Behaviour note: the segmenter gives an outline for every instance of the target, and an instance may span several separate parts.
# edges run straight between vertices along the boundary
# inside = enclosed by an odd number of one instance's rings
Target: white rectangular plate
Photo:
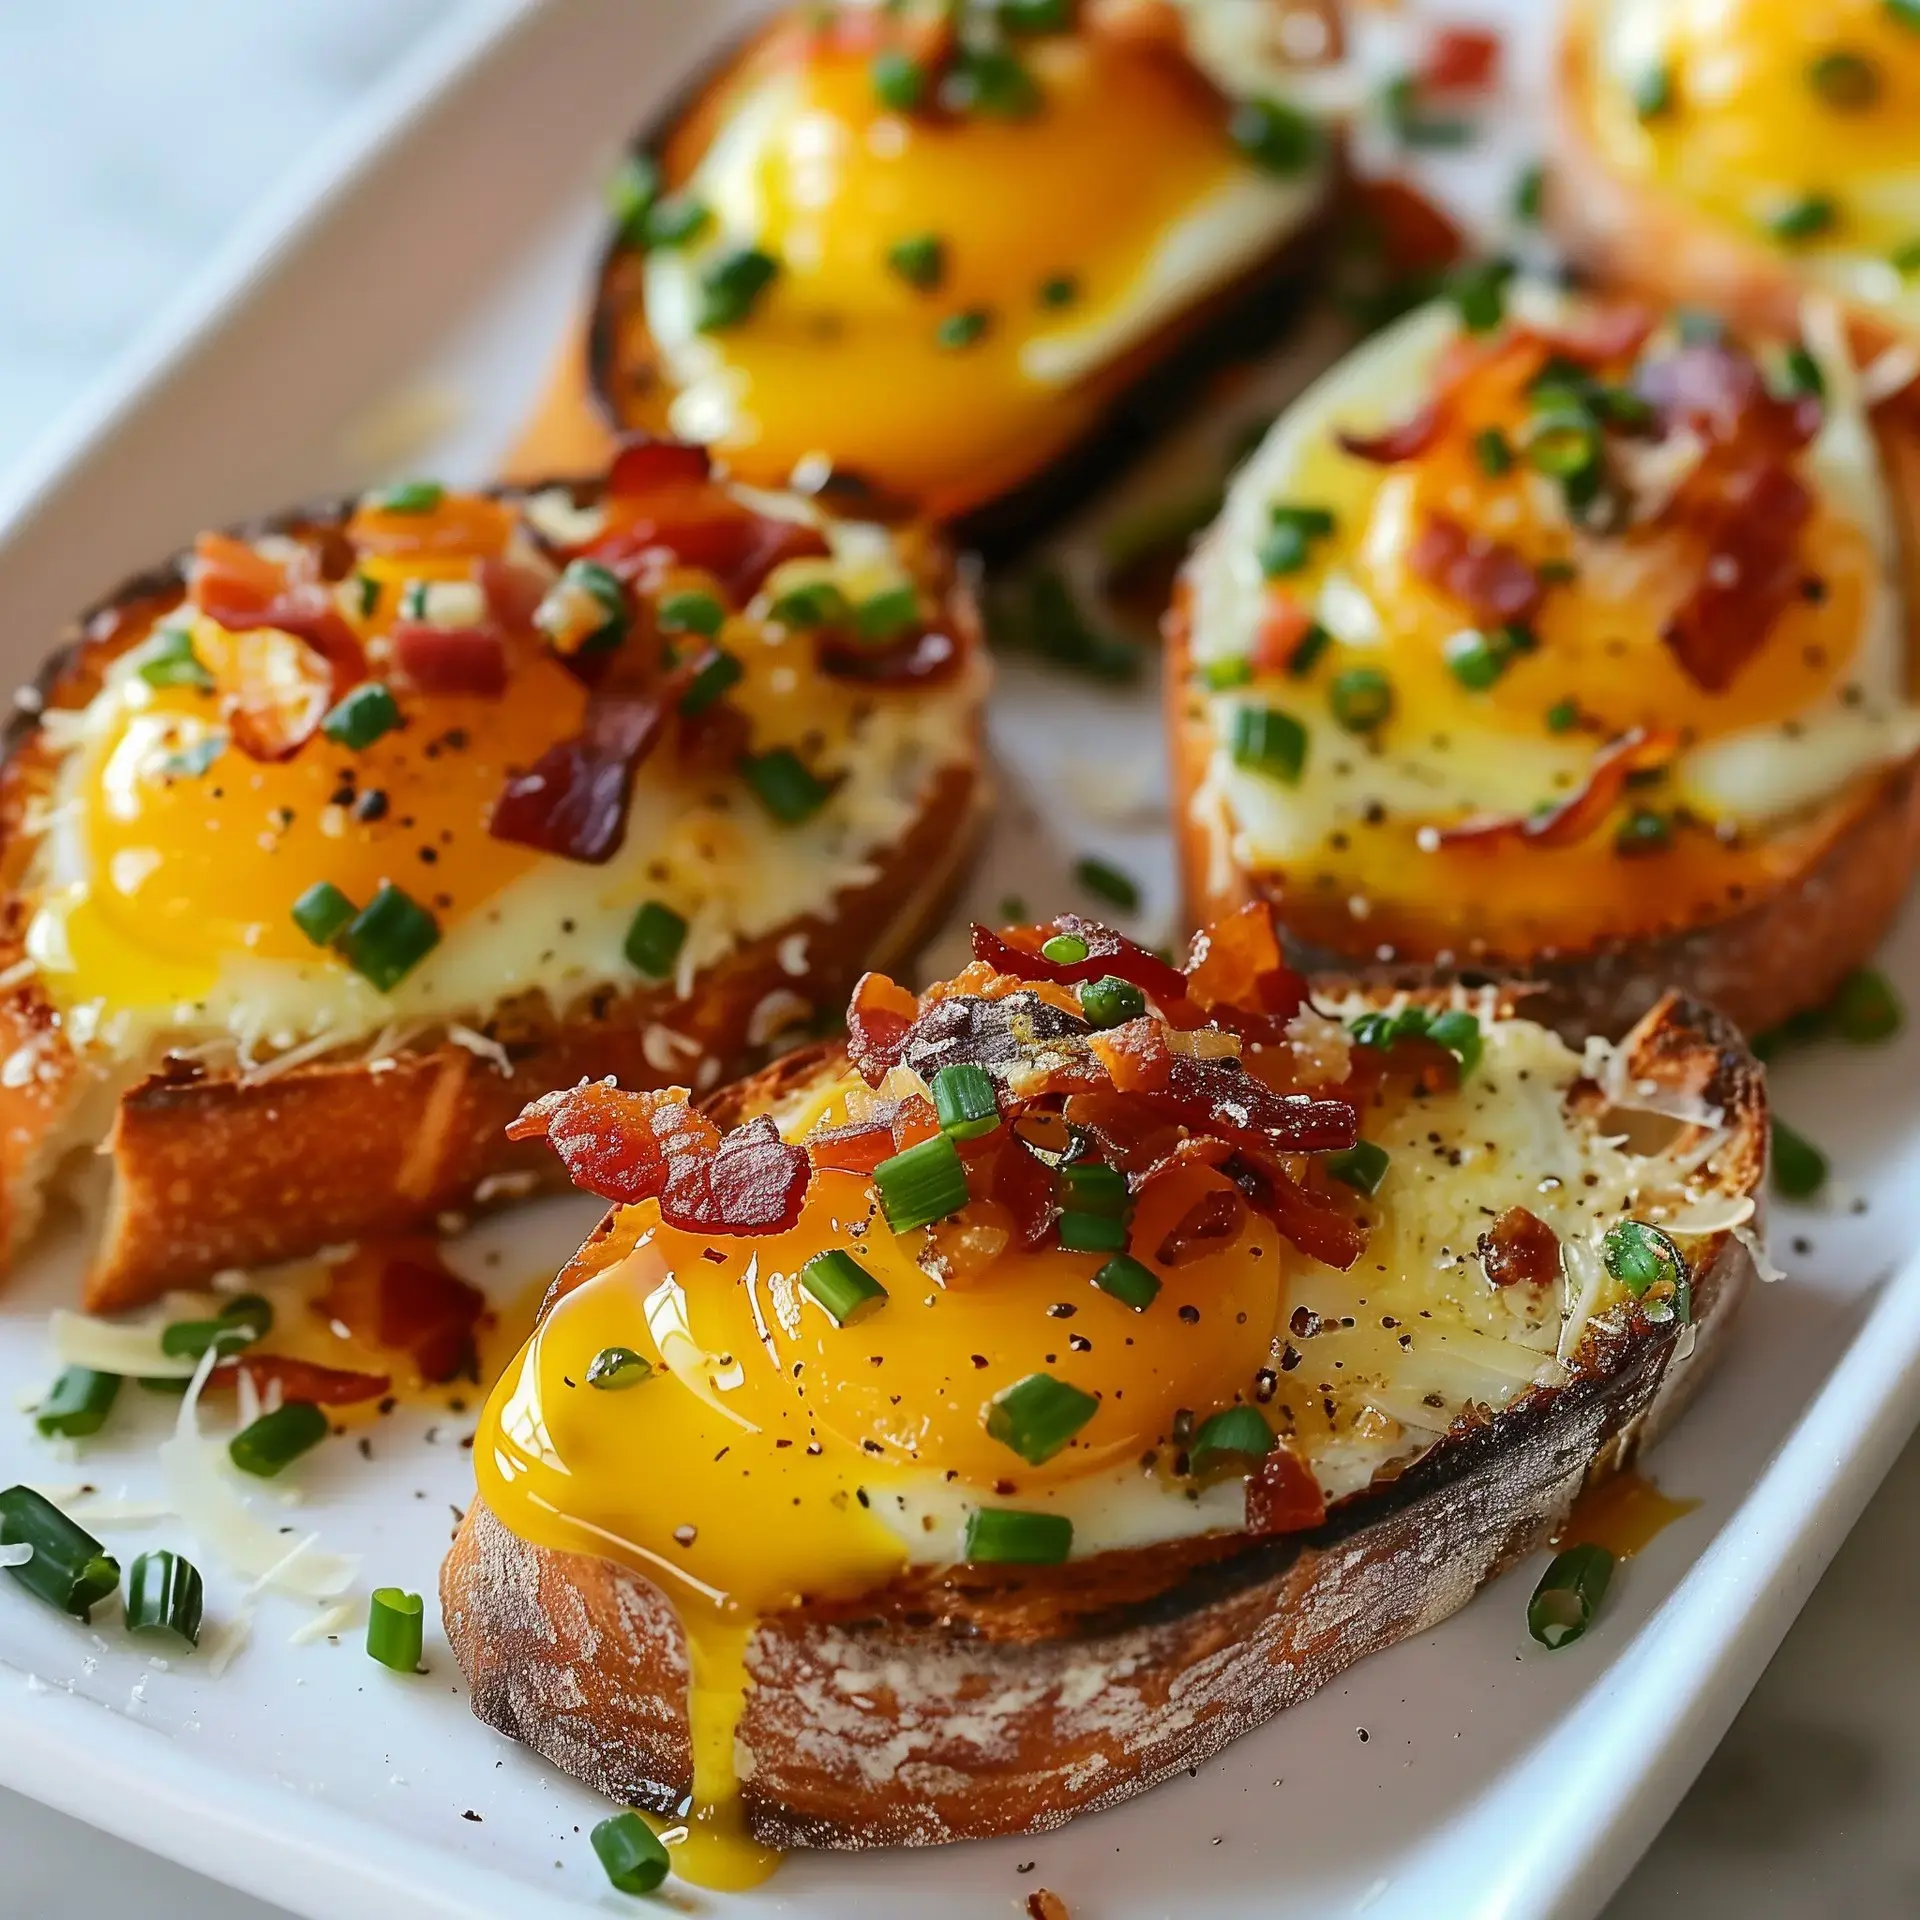
[[[1920,1351],[1918,1033],[1877,1051],[1812,1051],[1779,1072],[1780,1107],[1832,1151],[1838,1173],[1825,1211],[1779,1216],[1775,1250],[1791,1276],[1755,1297],[1717,1378],[1656,1461],[1664,1485],[1702,1504],[1623,1571],[1602,1623],[1577,1649],[1550,1657],[1525,1637],[1523,1570],[1439,1629],[1372,1660],[1186,1780],[1046,1838],[867,1856],[795,1856],[763,1893],[731,1901],[675,1888],[682,1910],[813,1917],[1007,1914],[1044,1884],[1085,1920],[1361,1911],[1382,1915],[1591,1913],[1618,1880],[1711,1748],[1914,1420]],[[6,675],[27,677],[68,613],[205,523],[372,478],[370,449],[397,412],[445,423],[404,465],[478,478],[531,401],[575,304],[597,221],[595,191],[622,139],[740,10],[659,0],[498,1],[392,77],[379,102],[233,252],[48,472],[8,503],[0,553]],[[615,1905],[583,1836],[604,1806],[470,1719],[445,1640],[429,1631],[427,1677],[400,1679],[366,1660],[353,1627],[335,1644],[287,1645],[303,1614],[287,1600],[261,1601],[251,1642],[216,1680],[205,1657],[165,1664],[0,1590],[0,1781],[305,1915],[545,1915]],[[1144,879],[1144,929],[1162,935],[1172,912],[1161,761],[1150,690],[1121,696],[1008,667],[994,709],[1006,817],[969,907],[990,918],[1004,893],[1068,902],[1072,861],[1098,850]],[[466,1411],[399,1413],[371,1431],[371,1459],[340,1443],[313,1457],[285,1523],[363,1557],[363,1583],[431,1590],[452,1517],[470,1495]],[[19,1417],[0,1418],[0,1480],[150,1493],[149,1450],[173,1408],[155,1399],[75,1460],[55,1458]],[[0,1299],[0,1395],[9,1404],[45,1381],[45,1311],[71,1297],[82,1227],[70,1220]],[[504,1301],[571,1251],[595,1208],[557,1202],[470,1236],[455,1258]],[[1512,174],[1544,65],[1538,8],[1510,0],[1519,41],[1501,152],[1459,167],[1455,186],[1486,196]],[[1920,998],[1920,927],[1908,926],[1888,958],[1910,999]],[[241,1583],[211,1576],[209,1620],[233,1619]],[[125,1553],[169,1539],[167,1522],[112,1539]],[[1088,814],[1085,768],[1099,768],[1107,798]]]

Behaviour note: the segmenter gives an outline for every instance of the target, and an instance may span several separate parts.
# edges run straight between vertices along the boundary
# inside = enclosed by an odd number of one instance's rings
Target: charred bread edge
[[[668,988],[590,996],[569,1017],[502,1023],[511,1072],[450,1041],[397,1047],[397,1069],[372,1076],[362,1060],[322,1059],[255,1082],[230,1073],[156,1072],[122,1096],[110,1136],[113,1187],[84,1298],[89,1311],[118,1311],[227,1267],[269,1264],[330,1244],[432,1224],[438,1216],[565,1185],[550,1155],[505,1141],[500,1130],[527,1098],[589,1073],[616,1072],[627,1085],[658,1085],[671,1077],[645,1059],[645,1028],[665,1018],[733,1073],[752,1062],[746,1032],[755,1005],[774,988],[803,989],[821,1011],[838,1007],[865,965],[906,960],[932,932],[977,847],[989,795],[979,762],[942,768],[907,834],[890,850],[876,881],[839,892],[827,910],[759,936],[700,977],[685,1000]],[[92,697],[85,665],[95,623],[143,601],[176,597],[186,585],[186,550],[134,575],[86,611],[43,666],[30,701],[17,704],[0,749],[0,780],[17,768],[45,712],[74,680]],[[38,1195],[22,1177],[28,1159],[10,1139],[0,1161],[0,1215],[14,1248],[35,1223]],[[238,536],[315,531],[344,520],[357,495],[244,522]],[[33,1040],[44,1026],[44,1002],[30,981],[0,1002],[0,1051]],[[809,936],[810,972],[797,981],[780,966],[776,949],[795,932]],[[977,624],[963,580],[948,585],[949,606],[978,645]],[[879,938],[847,950],[844,936],[881,910]],[[14,1136],[33,1123],[0,1092],[0,1117]],[[579,503],[592,499],[599,482],[560,478]],[[496,497],[524,500],[542,485],[487,488]],[[0,787],[0,821],[16,801]]]
[[[1727,314],[1739,328],[1793,336],[1799,329],[1802,301],[1810,295],[1834,300],[1846,317],[1852,347],[1864,365],[1879,351],[1907,338],[1892,319],[1803,281],[1790,262],[1655,184],[1625,180],[1609,165],[1592,136],[1590,107],[1597,79],[1595,35],[1601,0],[1579,0],[1567,8],[1552,71],[1551,160],[1546,189],[1547,221],[1573,255],[1606,284],[1647,294],[1663,305],[1702,305]]]
[[[1694,1327],[1651,1326],[1637,1314],[1595,1333],[1587,1365],[1562,1387],[1534,1389],[1484,1424],[1461,1423],[1407,1470],[1339,1503],[1317,1531],[1234,1546],[1138,1602],[1068,1614],[1068,1630],[1041,1639],[996,1637],[991,1595],[942,1612],[937,1585],[890,1609],[883,1594],[822,1619],[803,1610],[763,1620],[747,1652],[751,1686],[737,1742],[749,1826],[770,1845],[856,1848],[1041,1831],[1120,1800],[1204,1759],[1365,1655],[1434,1625],[1549,1536],[1584,1484],[1623,1468],[1667,1426],[1698,1382],[1756,1269],[1750,1235],[1725,1231],[1697,1243]],[[685,1649],[670,1607],[642,1578],[610,1560],[550,1552],[520,1541],[476,1498],[442,1570],[443,1617],[478,1715],[601,1792],[665,1813],[681,1809],[690,1779]],[[1629,1070],[1676,1076],[1721,1107],[1736,1127],[1721,1176],[1730,1191],[1757,1191],[1766,1154],[1764,1079],[1728,1019],[1672,995],[1643,1026]]]
[[[1328,177],[1320,208],[1260,261],[1173,318],[1113,363],[1111,397],[1093,427],[1031,476],[943,522],[955,542],[996,560],[1015,558],[1180,422],[1200,387],[1227,361],[1250,357],[1278,345],[1301,315],[1327,251],[1329,210],[1338,199],[1345,158],[1335,129],[1325,126]],[[613,397],[622,302],[613,288],[616,271],[633,250],[610,222],[590,280],[590,310],[582,344],[588,403],[615,436],[627,430]],[[749,52],[768,27],[763,22],[730,40],[629,143],[630,156],[660,161],[673,129]],[[847,513],[905,518],[913,506],[848,470],[830,474],[822,491]]]
[[[1823,1003],[1881,941],[1903,903],[1920,856],[1920,752],[1903,761],[1865,774],[1812,812],[1832,822],[1814,859],[1770,894],[1717,921],[1661,935],[1597,943],[1582,951],[1499,955],[1446,967],[1372,961],[1372,942],[1358,939],[1359,951],[1333,950],[1288,936],[1293,958],[1307,969],[1352,968],[1369,978],[1406,983],[1435,978],[1480,979],[1523,971],[1543,984],[1539,1015],[1578,1039],[1591,1031],[1617,1038],[1671,986],[1717,1004],[1748,1032],[1764,1031],[1796,1011]],[[1185,916],[1199,926],[1251,898],[1269,899],[1286,925],[1282,876],[1232,863],[1228,887],[1215,891],[1208,878],[1216,863],[1211,824],[1196,818],[1192,801],[1206,777],[1215,742],[1192,678],[1189,588],[1182,577],[1165,618],[1164,718],[1174,782],[1174,829]],[[1899,543],[1901,587],[1907,609],[1909,697],[1919,679],[1913,655],[1920,636],[1920,416],[1884,407],[1872,421]]]

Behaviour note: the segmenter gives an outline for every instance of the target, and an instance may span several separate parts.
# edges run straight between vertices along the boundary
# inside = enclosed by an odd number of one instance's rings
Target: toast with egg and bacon
[[[1182,970],[1081,919],[975,935],[976,964],[918,997],[870,976],[855,993],[848,1040],[782,1061],[704,1108],[589,1083],[537,1103],[518,1130],[545,1134],[580,1183],[617,1204],[550,1291],[538,1330],[494,1391],[474,1453],[480,1483],[441,1576],[444,1618],[479,1716],[611,1797],[686,1820],[688,1873],[738,1885],[769,1864],[754,1848],[899,1846],[1047,1829],[1189,1768],[1366,1654],[1434,1624],[1549,1535],[1583,1485],[1633,1460],[1692,1390],[1754,1274],[1767,1123],[1762,1074],[1723,1015],[1669,995],[1621,1042],[1574,1051],[1500,989],[1397,992],[1290,974],[1268,908],[1251,905],[1201,936]]]
[[[1920,857],[1920,712],[1913,695],[1920,439],[1885,412],[1870,418],[1840,330],[1749,344],[1703,321],[1504,280],[1491,266],[1357,350],[1293,405],[1234,481],[1223,514],[1188,559],[1168,620],[1167,711],[1184,890],[1196,922],[1255,896],[1274,900],[1302,956],[1345,968],[1481,970],[1542,980],[1570,1031],[1620,1033],[1671,987],[1714,1002],[1752,1032],[1823,1002],[1884,935]]]
[[[531,1094],[588,1070],[618,1069],[630,1085],[719,1084],[779,1033],[834,1005],[875,954],[908,954],[938,916],[971,848],[982,799],[977,726],[985,678],[970,598],[944,548],[921,529],[840,522],[797,498],[746,494],[715,478],[701,449],[635,441],[602,481],[462,495],[420,482],[202,540],[88,614],[21,706],[1,773],[0,1238],[17,1254],[66,1155],[104,1145],[112,1190],[85,1288],[89,1308],[112,1311],[218,1272],[418,1227],[549,1184],[545,1161],[501,1132]]]

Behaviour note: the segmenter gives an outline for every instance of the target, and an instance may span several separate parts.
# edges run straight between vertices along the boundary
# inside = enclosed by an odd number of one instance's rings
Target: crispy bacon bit
[[[711,457],[704,446],[660,438],[641,432],[624,435],[606,476],[606,493],[619,497],[642,495],[664,487],[707,482],[711,474]]]
[[[531,564],[496,556],[483,560],[477,574],[489,615],[501,628],[514,633],[531,633],[534,614],[552,584],[554,573],[544,562]]]
[[[715,484],[680,487],[647,494],[645,508],[597,541],[586,553],[629,583],[645,581],[668,565],[694,566],[713,574],[732,604],[744,605],[775,567],[790,559],[826,556],[830,551],[824,536],[812,524],[754,513]]]
[[[1723,693],[1765,643],[1769,630],[1795,598],[1803,573],[1798,540],[1814,509],[1809,489],[1782,463],[1772,462],[1730,480],[1712,522],[1707,557],[1696,583],[1665,625],[1662,637],[1692,681],[1707,692]]]
[[[688,1105],[683,1091],[626,1092],[604,1082],[590,1082],[533,1101],[507,1128],[510,1139],[546,1138],[558,1153],[575,1185],[623,1205],[658,1197],[664,1222],[690,1230],[741,1236],[786,1231],[798,1221],[811,1167],[806,1150],[783,1140],[770,1117],[762,1116],[724,1135]]]
[[[1289,671],[1301,642],[1315,625],[1312,614],[1289,592],[1270,585],[1263,597],[1252,650],[1252,663],[1256,674],[1277,674]]]
[[[505,693],[509,679],[504,637],[493,627],[442,628],[418,621],[402,620],[395,622],[390,635],[395,664],[408,683],[428,695],[470,695],[496,699]]]
[[[1272,906],[1265,902],[1251,902],[1194,935],[1185,967],[1192,1000],[1211,1015],[1229,1012],[1264,1014],[1276,1027],[1283,1027],[1305,1001],[1308,989],[1304,978],[1286,963]]]
[[[1537,611],[1545,589],[1533,566],[1511,545],[1471,531],[1448,515],[1430,512],[1408,551],[1408,564],[1417,575],[1467,606],[1478,618],[1497,623],[1526,621]]]
[[[255,623],[258,614],[280,594],[285,583],[284,569],[247,543],[220,532],[204,532],[197,538],[190,568],[189,599],[196,608],[223,625],[238,630]]]
[[[287,1356],[251,1352],[217,1362],[207,1381],[209,1389],[233,1384],[245,1373],[257,1394],[264,1398],[277,1386],[284,1401],[301,1400],[324,1406],[356,1404],[385,1396],[391,1387],[390,1375],[335,1368]]]
[[[1679,748],[1679,736],[1673,731],[1634,728],[1595,755],[1582,787],[1557,807],[1536,815],[1478,815],[1434,830],[1436,846],[1496,849],[1510,844],[1555,849],[1576,844],[1598,830],[1619,802],[1631,775],[1664,766]]]
[[[815,1170],[867,1174],[897,1151],[894,1134],[890,1125],[875,1120],[815,1130],[807,1135],[804,1146]]]
[[[547,749],[528,771],[508,777],[492,810],[488,831],[495,837],[588,864],[605,864],[622,846],[635,770],[655,745],[662,731],[666,704],[663,697],[597,693],[590,699],[582,732]]]
[[[827,633],[820,638],[815,652],[821,670],[831,676],[885,686],[923,685],[951,676],[963,658],[961,645],[945,627],[931,627],[882,647],[867,646],[843,634]]]
[[[1500,1288],[1522,1283],[1539,1289],[1559,1280],[1561,1272],[1561,1247],[1553,1228],[1529,1210],[1517,1205],[1504,1209],[1478,1241],[1478,1252],[1488,1280]]]
[[[1186,976],[1167,962],[1109,928],[1075,915],[1061,915],[1047,925],[1009,928],[1002,934],[976,923],[972,929],[973,955],[1001,972],[1026,980],[1043,980],[1071,986],[1110,975],[1129,981],[1160,1003],[1185,1000],[1189,988]],[[1058,934],[1078,937],[1088,947],[1085,960],[1055,963],[1039,952],[1043,941]]]
[[[1013,1231],[1021,1246],[1030,1250],[1042,1244],[1052,1229],[1054,1214],[1054,1175],[1052,1169],[1026,1146],[1012,1128],[1004,1128],[993,1136],[994,1149],[986,1180],[986,1196],[1007,1211],[1013,1223]]]
[[[1465,238],[1456,223],[1413,184],[1399,177],[1372,177],[1352,183],[1362,215],[1377,232],[1386,266],[1397,275],[1432,273],[1456,263],[1465,251]]]
[[[1601,302],[1596,300],[1585,303],[1579,311],[1552,327],[1532,326],[1526,331],[1552,354],[1593,368],[1636,354],[1654,328],[1656,317],[1652,310],[1628,301]]]
[[[847,1014],[850,1060],[870,1085],[876,1085],[900,1059],[905,1040],[920,1010],[915,996],[883,973],[870,971],[862,975],[854,988]]]
[[[1248,1204],[1239,1192],[1225,1188],[1214,1188],[1200,1196],[1164,1236],[1154,1256],[1159,1264],[1178,1267],[1216,1251],[1238,1239],[1245,1226]]]
[[[1498,79],[1502,42],[1497,32],[1484,28],[1450,24],[1435,30],[1423,51],[1416,73],[1417,87],[1424,92],[1472,92],[1490,89]]]
[[[1275,1157],[1245,1146],[1226,1167],[1254,1210],[1272,1222],[1279,1232],[1308,1257],[1341,1271],[1352,1267],[1366,1247],[1366,1234],[1356,1221],[1322,1201],[1295,1181]]]
[[[215,675],[232,743],[251,758],[267,763],[291,757],[317,730],[334,699],[335,674],[326,659],[303,639],[270,627],[233,634]]]
[[[1119,1093],[1163,1090],[1171,1083],[1174,1056],[1168,1044],[1166,1029],[1152,1018],[1143,1017],[1090,1037],[1089,1047]]]
[[[1246,1531],[1257,1536],[1303,1531],[1322,1525],[1326,1516],[1325,1496],[1314,1474],[1303,1458],[1286,1441],[1280,1441],[1248,1478],[1246,1489]]]
[[[1445,422],[1446,410],[1438,400],[1430,400],[1405,420],[1370,434],[1339,429],[1334,437],[1342,450],[1354,457],[1373,464],[1389,465],[1415,458],[1432,446]]]
[[[431,1241],[404,1241],[387,1247],[367,1246],[331,1270],[328,1288],[318,1304],[321,1312],[364,1342],[407,1355],[427,1381],[442,1382],[472,1367],[475,1330],[485,1306],[484,1296],[445,1266]]]

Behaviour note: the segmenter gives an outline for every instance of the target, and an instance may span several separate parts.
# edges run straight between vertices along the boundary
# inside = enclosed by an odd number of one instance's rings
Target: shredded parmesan
[[[58,1308],[50,1315],[49,1332],[55,1356],[62,1366],[80,1366],[121,1377],[183,1379],[192,1378],[196,1364],[192,1359],[168,1355],[161,1350],[160,1334],[166,1320],[158,1317],[136,1323],[116,1323]]]

